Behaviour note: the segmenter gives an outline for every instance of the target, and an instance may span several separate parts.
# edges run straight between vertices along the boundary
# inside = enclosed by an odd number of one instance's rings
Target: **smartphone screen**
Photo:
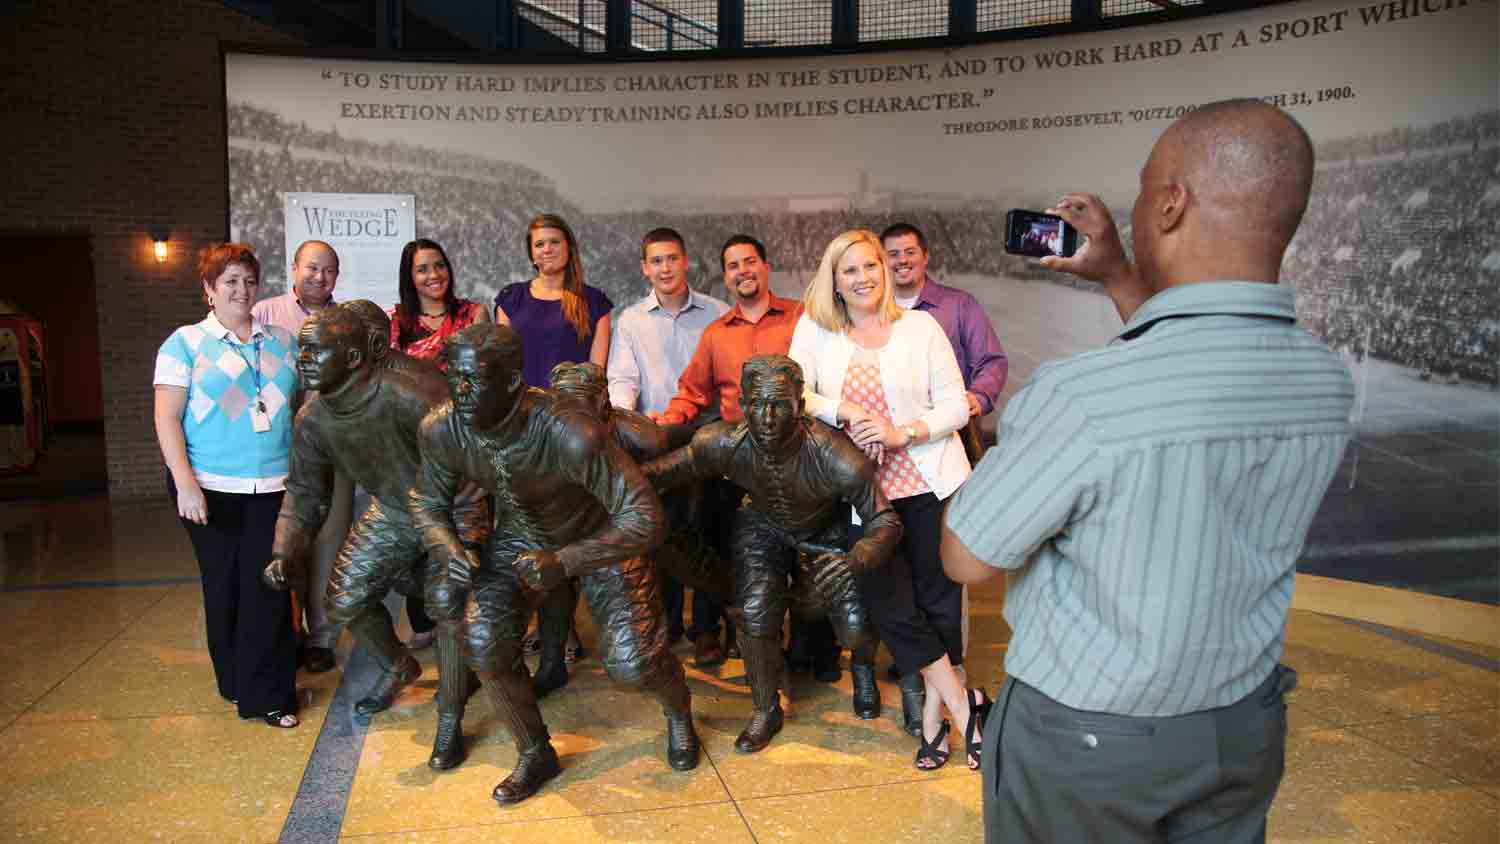
[[[1012,209],[1007,215],[1005,252],[1032,257],[1044,257],[1050,255],[1069,257],[1077,251],[1077,232],[1058,216],[1020,209]]]

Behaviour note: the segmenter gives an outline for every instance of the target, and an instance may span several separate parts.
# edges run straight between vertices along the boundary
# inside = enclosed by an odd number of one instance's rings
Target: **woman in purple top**
[[[584,283],[584,274],[575,237],[566,222],[556,215],[540,214],[528,225],[527,250],[538,275],[528,282],[507,285],[496,297],[495,321],[512,326],[522,337],[524,350],[524,376],[528,385],[546,388],[552,367],[563,362],[591,362],[603,367],[607,365],[612,303],[603,292]]]
[[[547,388],[552,368],[558,364],[590,362],[607,368],[612,301],[601,291],[584,283],[584,274],[575,236],[565,220],[554,214],[540,214],[529,223],[526,239],[528,254],[537,274],[530,282],[509,284],[496,296],[495,321],[512,326],[522,337],[524,354],[523,374],[528,386]],[[567,684],[566,662],[576,661],[583,654],[573,624],[577,601],[577,585],[572,581],[551,591],[538,611],[538,635],[541,658],[533,679],[539,697]],[[528,636],[525,646],[529,652],[535,639]]]

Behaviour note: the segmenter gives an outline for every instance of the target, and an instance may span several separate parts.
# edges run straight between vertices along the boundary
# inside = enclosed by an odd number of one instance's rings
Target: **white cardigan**
[[[895,426],[926,422],[930,440],[907,449],[923,478],[940,501],[953,493],[969,475],[970,467],[957,432],[969,419],[964,383],[950,342],[936,320],[923,311],[909,310],[893,323],[889,341],[878,352],[882,384]],[[796,324],[788,355],[804,369],[806,413],[837,427],[837,414],[845,375],[857,346],[846,334],[825,331],[804,314]]]

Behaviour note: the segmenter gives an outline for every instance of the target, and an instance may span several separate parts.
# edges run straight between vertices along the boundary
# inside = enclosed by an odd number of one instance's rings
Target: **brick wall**
[[[176,326],[201,319],[204,309],[193,271],[197,248],[226,236],[226,182],[221,41],[296,46],[296,40],[209,0],[21,0],[0,13],[0,86],[0,125],[6,126],[6,154],[0,157],[0,232],[84,234],[90,236],[99,322],[104,414],[110,493],[118,501],[163,495],[163,469],[153,430],[151,377],[157,346]],[[151,232],[170,232],[170,259],[161,265],[151,256]],[[45,279],[26,279],[19,283],[45,284]]]

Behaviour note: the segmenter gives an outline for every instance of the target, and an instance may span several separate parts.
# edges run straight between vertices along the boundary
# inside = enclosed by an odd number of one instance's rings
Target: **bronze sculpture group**
[[[384,671],[355,709],[366,717],[387,708],[422,669],[400,642],[382,601],[390,591],[423,594],[438,626],[438,729],[429,765],[449,769],[464,760],[462,715],[476,682],[486,690],[517,747],[517,767],[493,789],[502,806],[525,800],[561,771],[520,644],[530,612],[549,591],[576,577],[598,628],[602,663],[611,680],[656,697],[667,721],[667,761],[676,770],[694,769],[701,753],[683,667],[667,646],[658,570],[727,600],[739,624],[754,712],[735,744],[742,753],[762,750],[783,725],[781,623],[787,610],[826,613],[852,657],[856,715],[875,718],[880,706],[874,680],[875,634],[855,589],[856,575],[887,560],[901,534],[901,524],[875,483],[872,465],[846,437],[803,414],[801,369],[783,355],[752,358],[743,368],[744,423],[715,422],[694,433],[609,407],[603,373],[593,364],[561,365],[548,391],[524,383],[521,338],[506,325],[478,324],[454,334],[445,351],[447,372],[389,349],[389,324],[379,307],[352,301],[320,311],[304,325],[297,366],[307,395],[296,417],[290,473],[266,581],[282,589],[326,516],[334,468],[347,473],[372,499],[345,539],[326,593],[331,617],[351,630]],[[747,493],[733,520],[731,560],[721,560],[679,515],[670,525],[660,496],[712,477],[726,478]],[[846,551],[849,505],[866,526],[862,538]]]

